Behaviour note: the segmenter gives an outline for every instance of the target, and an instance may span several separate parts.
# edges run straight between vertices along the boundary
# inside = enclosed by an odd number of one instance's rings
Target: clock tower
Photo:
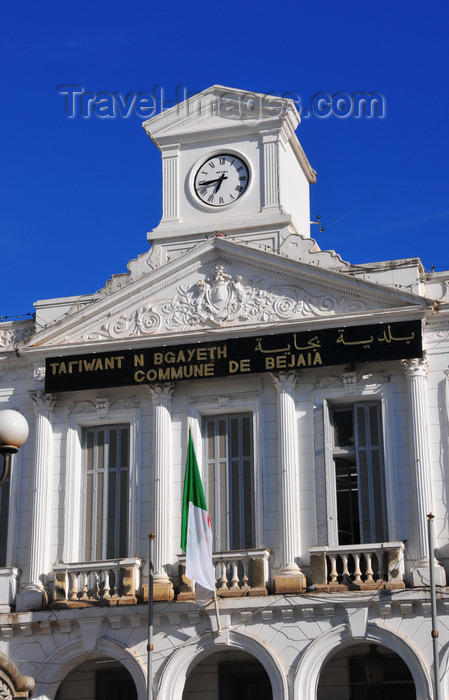
[[[310,237],[309,184],[316,182],[316,176],[295,134],[300,118],[292,100],[218,86],[214,86],[154,117],[143,124],[146,132],[161,151],[163,170],[163,212],[160,224],[147,235],[161,262],[180,256],[208,235],[219,232],[226,236],[277,251],[288,235],[297,234],[304,238]]]

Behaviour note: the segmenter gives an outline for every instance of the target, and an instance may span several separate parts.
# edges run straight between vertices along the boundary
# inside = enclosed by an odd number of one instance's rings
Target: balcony
[[[85,607],[91,605],[117,605],[134,604],[139,602],[141,583],[140,578],[143,561],[137,557],[93,562],[62,563],[53,565],[55,577],[53,607]]]
[[[312,583],[316,589],[323,591],[370,590],[383,589],[400,589],[405,588],[404,577],[404,544],[400,542],[361,544],[330,547],[332,546],[310,547],[312,579]]]
[[[268,592],[269,580],[269,561],[271,553],[269,549],[249,549],[247,550],[231,551],[214,553],[212,558],[215,570],[217,597],[267,596]],[[194,599],[194,588],[191,581],[185,577],[185,555],[179,557],[179,591],[177,601]]]

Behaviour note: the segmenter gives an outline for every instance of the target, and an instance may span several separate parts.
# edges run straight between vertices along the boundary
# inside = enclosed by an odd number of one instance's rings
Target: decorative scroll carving
[[[0,324],[0,348],[7,350],[13,350],[17,344],[31,336],[34,332],[34,324],[30,323],[26,325],[23,323],[11,324]]]
[[[331,375],[318,379],[314,384],[316,389],[321,390],[329,388],[333,386],[343,386],[347,395],[355,395],[361,391],[362,387],[370,386],[377,387],[390,381],[389,376],[381,372],[364,373],[344,372],[340,375]]]
[[[214,267],[210,277],[201,278],[188,289],[180,285],[173,297],[160,300],[150,305],[144,305],[128,315],[123,315],[103,325],[100,331],[83,337],[84,341],[91,341],[122,337],[150,335],[160,330],[176,330],[181,332],[196,326],[205,326],[220,327],[237,322],[248,322],[257,323],[311,317],[328,316],[337,314],[361,311],[367,308],[365,303],[357,299],[348,299],[337,294],[333,295],[328,293],[321,296],[315,296],[304,287],[293,284],[274,284],[268,289],[263,289],[261,278],[255,278],[245,281],[241,274],[233,275],[226,272],[224,264],[219,261]]]
[[[109,418],[109,411],[114,410],[132,409],[138,407],[139,401],[133,397],[126,397],[111,401],[107,398],[98,398],[93,401],[89,400],[81,401],[75,401],[68,415],[84,413],[92,413],[97,412],[99,420]]]

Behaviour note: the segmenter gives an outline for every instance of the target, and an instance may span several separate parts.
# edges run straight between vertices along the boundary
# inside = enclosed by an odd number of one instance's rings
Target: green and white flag
[[[205,604],[215,596],[215,582],[214,569],[212,561],[212,532],[192,438],[190,429],[186,465],[183,498],[181,546],[186,553],[186,577],[195,582],[195,599],[197,603]]]

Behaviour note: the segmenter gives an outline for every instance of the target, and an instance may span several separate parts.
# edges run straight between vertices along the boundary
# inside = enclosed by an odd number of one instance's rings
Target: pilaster
[[[49,467],[51,463],[52,449],[52,429],[51,418],[56,402],[56,397],[52,394],[46,394],[42,391],[33,391],[29,394],[33,404],[33,411],[36,418],[33,478],[30,552],[28,582],[24,591],[16,596],[16,611],[30,611],[43,609],[47,601],[47,596],[42,579],[45,574],[47,567],[46,545],[48,541],[48,513]]]
[[[263,202],[263,210],[277,208],[279,207],[279,189],[278,138],[277,134],[267,134],[263,136]]]
[[[272,378],[277,391],[278,401],[278,436],[280,480],[280,512],[282,516],[280,520],[281,534],[281,569],[274,579],[275,593],[286,593],[301,592],[305,585],[305,578],[296,561],[300,551],[300,532],[297,478],[298,458],[295,399],[295,392],[298,376],[295,371],[272,374]]]
[[[171,501],[170,494],[170,472],[171,420],[170,407],[174,386],[174,382],[167,382],[148,386],[154,406],[153,431],[153,459],[154,481],[154,526],[153,531],[155,535],[153,556],[154,580],[154,600],[171,600],[174,596],[173,586],[164,567],[168,559],[170,544],[170,528],[171,514],[169,510]]]
[[[179,147],[177,144],[168,150],[164,150],[162,154],[163,186],[163,206],[162,221],[178,221],[178,155]]]
[[[410,449],[411,453],[412,479],[414,494],[414,517],[416,536],[416,544],[417,564],[411,572],[413,586],[429,585],[430,580],[427,529],[427,514],[433,512],[433,502],[430,477],[431,471],[430,449],[428,435],[426,384],[428,368],[428,361],[424,358],[413,358],[401,361],[408,381],[409,399]],[[435,581],[437,585],[445,585],[445,573],[443,568],[435,561]]]

